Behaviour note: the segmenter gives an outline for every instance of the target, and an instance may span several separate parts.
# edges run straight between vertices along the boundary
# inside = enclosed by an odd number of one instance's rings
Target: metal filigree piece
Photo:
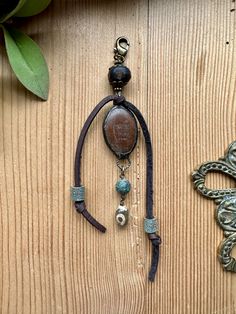
[[[236,181],[236,141],[229,146],[225,156],[217,161],[213,162],[208,162],[204,163],[192,174],[193,182],[197,190],[204,196],[208,198],[213,199],[218,206],[216,209],[216,219],[218,223],[224,232],[225,238],[220,245],[218,251],[218,255],[219,259],[223,266],[225,270],[236,272],[236,262],[235,258],[231,256],[232,250],[236,243],[236,188],[230,189],[211,189],[207,188],[205,184],[206,176],[209,172],[219,172],[227,175],[233,177]]]
[[[227,197],[223,198],[223,199],[219,205],[216,210],[216,218],[219,224],[222,228],[224,231],[235,232],[236,232],[236,197],[234,196],[230,196],[232,197]]]
[[[232,233],[229,237],[223,240],[219,247],[218,252],[218,256],[220,261],[225,269],[225,270],[229,271],[236,272],[236,262],[235,258],[232,257],[231,254],[233,248],[236,244],[236,233]]]

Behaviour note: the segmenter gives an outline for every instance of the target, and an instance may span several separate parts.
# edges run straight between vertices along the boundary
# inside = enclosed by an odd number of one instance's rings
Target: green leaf
[[[46,101],[48,97],[49,81],[49,75],[47,65],[39,47],[37,45],[32,39],[18,30],[7,26],[0,25],[3,29],[6,47],[6,49],[10,64],[17,77],[22,84],[29,90],[36,95]]]
[[[2,15],[4,16],[0,16],[0,23],[4,22],[11,17],[17,13],[15,12],[18,12],[24,4],[26,0],[19,0],[17,4],[9,13],[5,14]]]
[[[15,15],[19,17],[26,17],[35,15],[41,12],[46,9],[49,4],[50,4],[51,0],[26,0],[25,4],[22,7]]]
[[[17,5],[19,1],[20,0],[0,0],[0,16],[4,16],[13,10]]]

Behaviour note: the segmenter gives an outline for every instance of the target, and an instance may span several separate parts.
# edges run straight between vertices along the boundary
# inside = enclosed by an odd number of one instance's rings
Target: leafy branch
[[[9,25],[8,20],[13,17],[27,17],[35,15],[43,11],[49,4],[52,0],[0,0],[0,28],[2,29],[4,37],[6,50],[9,62],[17,78],[28,90],[42,99],[47,101],[49,86],[49,76],[47,64],[41,51],[37,44],[27,35]]]

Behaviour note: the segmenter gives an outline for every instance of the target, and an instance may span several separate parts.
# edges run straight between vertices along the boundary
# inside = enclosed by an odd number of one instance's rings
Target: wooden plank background
[[[12,73],[2,46],[0,53],[0,122],[0,208],[0,304],[2,313],[97,313],[224,314],[236,314],[236,275],[224,272],[216,258],[216,249],[223,237],[223,233],[214,220],[214,203],[204,199],[193,189],[190,178],[191,171],[203,161],[218,159],[230,143],[236,139],[235,63],[235,0],[139,0],[134,1],[60,0],[53,2],[48,10],[36,17],[20,21],[20,27],[40,44],[50,68],[50,96],[48,102],[42,102],[23,89]],[[150,244],[143,231],[143,219],[145,211],[145,158],[143,138],[139,140],[138,145],[132,156],[132,166],[127,174],[134,187],[127,201],[132,216],[127,229],[119,230],[114,221],[114,212],[118,203],[118,196],[113,188],[119,174],[113,156],[104,143],[101,126],[106,109],[98,117],[89,133],[83,156],[83,176],[87,191],[86,197],[88,208],[108,229],[107,234],[100,234],[75,212],[70,200],[69,190],[73,182],[73,163],[76,144],[80,130],[86,118],[96,103],[102,98],[112,92],[107,80],[107,72],[112,63],[114,40],[121,35],[126,35],[132,43],[126,63],[132,71],[132,80],[125,90],[125,96],[143,112],[152,133],[154,152],[155,212],[159,220],[163,241],[158,275],[154,284],[147,282],[147,275],[150,262]],[[207,183],[212,186],[233,186],[234,182],[221,176],[211,176]]]

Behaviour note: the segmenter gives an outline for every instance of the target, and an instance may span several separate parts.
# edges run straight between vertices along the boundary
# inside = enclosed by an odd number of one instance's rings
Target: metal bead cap
[[[151,219],[145,218],[144,221],[144,228],[145,232],[149,234],[152,233],[156,233],[158,230],[158,225],[157,220],[155,217]]]
[[[84,201],[85,187],[83,186],[79,186],[81,187],[71,187],[71,197],[72,201],[77,202]]]

